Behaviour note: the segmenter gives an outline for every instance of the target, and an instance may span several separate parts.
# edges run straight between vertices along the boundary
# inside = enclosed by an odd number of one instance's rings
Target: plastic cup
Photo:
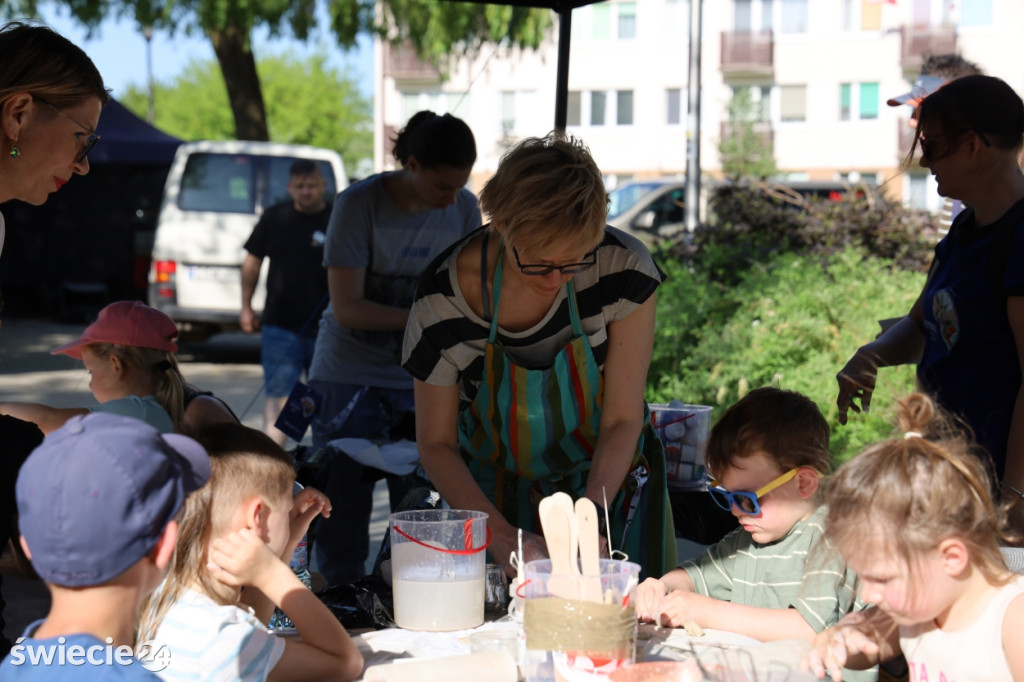
[[[484,623],[484,599],[485,551],[488,546],[486,513],[476,511],[441,509],[437,510],[416,510],[391,514],[389,518],[390,529],[392,584],[395,622],[400,627],[412,630],[435,631],[450,631],[472,628]]]
[[[674,404],[650,404],[651,424],[665,447],[667,482],[670,489],[692,490],[701,488],[705,471],[705,453],[707,440],[710,433],[712,406]]]
[[[583,679],[608,676],[617,669],[633,663],[636,655],[637,625],[634,606],[640,568],[637,563],[602,559],[599,576],[590,576],[551,574],[551,560],[530,561],[526,564],[524,589],[525,595],[523,626],[525,641],[525,679],[529,682]]]

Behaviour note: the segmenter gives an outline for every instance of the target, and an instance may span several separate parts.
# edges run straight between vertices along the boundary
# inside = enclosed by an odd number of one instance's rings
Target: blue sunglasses
[[[758,515],[761,511],[759,499],[795,477],[799,470],[798,466],[776,478],[755,492],[737,491],[730,491],[720,486],[715,478],[705,475],[705,483],[706,489],[717,506],[727,511],[731,511],[733,505],[737,506],[744,512],[751,515]]]

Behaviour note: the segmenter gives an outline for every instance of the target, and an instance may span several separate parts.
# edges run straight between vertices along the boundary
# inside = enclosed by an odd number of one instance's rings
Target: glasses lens
[[[565,274],[575,274],[583,272],[593,267],[594,263],[579,263],[561,267],[561,272]]]
[[[722,490],[709,485],[707,491],[717,506],[727,511],[731,509],[731,500],[729,495]]]
[[[733,493],[734,500],[741,510],[749,514],[758,514],[760,510],[755,493],[743,492],[738,493]]]
[[[80,163],[84,161],[99,139],[96,135],[90,135],[87,139],[82,151],[78,154],[77,161]]]
[[[541,276],[551,273],[555,268],[547,266],[535,265],[526,265],[524,266],[520,266],[521,272],[526,275]]]

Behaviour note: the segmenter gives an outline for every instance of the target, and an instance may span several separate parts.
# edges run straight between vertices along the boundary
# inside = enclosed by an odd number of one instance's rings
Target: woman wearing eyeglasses
[[[98,138],[94,132],[102,108],[109,98],[101,77],[88,56],[78,47],[45,26],[13,22],[0,27],[0,204],[15,199],[37,205],[43,203],[75,174],[85,174],[90,170],[85,155]],[[20,464],[43,437],[35,425],[5,416],[0,416],[0,440],[4,453],[0,466],[0,553],[7,544],[15,511],[14,486]],[[12,644],[0,635],[0,656],[6,654]],[[0,254],[4,246],[5,222],[0,212]],[[0,599],[0,632],[3,628],[2,603]]]
[[[915,147],[921,148],[920,165],[934,174],[940,195],[958,199],[971,208],[958,215],[949,233],[937,246],[925,287],[907,316],[874,341],[860,348],[837,376],[839,421],[845,424],[848,410],[867,412],[879,367],[916,362],[919,387],[967,424],[993,464],[993,474],[1001,483],[1003,496],[1024,497],[1024,402],[1021,377],[1024,358],[1024,177],[1017,162],[1024,138],[1024,102],[1004,81],[993,77],[975,75],[956,79],[922,100]]]
[[[675,542],[667,496],[663,449],[651,427],[644,392],[654,335],[655,291],[665,277],[640,241],[606,225],[607,197],[600,171],[582,142],[553,133],[544,138],[528,138],[507,153],[480,195],[481,209],[491,217],[490,225],[449,247],[425,270],[406,330],[402,364],[414,377],[418,447],[425,470],[444,499],[453,507],[488,512],[492,557],[506,566],[523,529],[525,561],[546,556],[545,544],[538,534],[537,505],[540,499],[558,490],[608,506],[611,544],[657,576],[675,565]]]

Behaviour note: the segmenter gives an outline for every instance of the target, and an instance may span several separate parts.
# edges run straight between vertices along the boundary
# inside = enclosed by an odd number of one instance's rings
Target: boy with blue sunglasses
[[[686,562],[660,579],[648,578],[638,587],[637,612],[640,619],[678,628],[693,620],[703,627],[745,634],[763,641],[796,638],[812,641],[816,634],[858,607],[856,577],[835,553],[820,546],[824,530],[820,480],[830,469],[829,427],[815,403],[799,393],[766,386],[750,392],[723,414],[711,431],[705,458],[709,473],[707,489],[715,502],[735,515],[741,526],[693,560]]]

